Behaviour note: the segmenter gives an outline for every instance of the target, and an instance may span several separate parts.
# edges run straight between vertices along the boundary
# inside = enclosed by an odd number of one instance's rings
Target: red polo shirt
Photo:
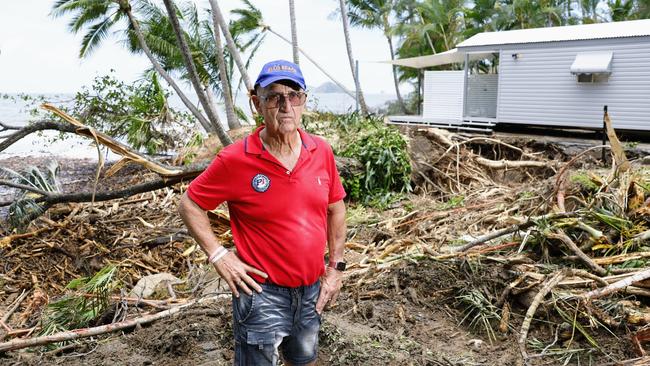
[[[259,134],[264,127],[260,127],[254,133],[222,150],[215,158],[207,169],[190,184],[187,192],[189,197],[204,210],[213,210],[224,201],[228,201],[232,233],[239,256],[246,263],[261,270],[269,275],[269,281],[282,286],[294,287],[313,284],[325,271],[323,258],[327,239],[327,206],[344,198],[345,194],[339,176],[331,147],[322,139],[299,130],[302,142],[299,159],[293,171],[289,171],[263,147]],[[264,282],[260,277],[253,276],[258,280]]]

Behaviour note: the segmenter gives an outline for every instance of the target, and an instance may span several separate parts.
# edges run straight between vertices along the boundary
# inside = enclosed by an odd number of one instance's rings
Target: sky
[[[90,56],[83,59],[77,58],[83,33],[74,35],[67,30],[68,17],[54,18],[49,15],[54,0],[0,0],[0,93],[74,93],[85,85],[90,85],[94,77],[109,73],[112,68],[117,79],[129,82],[139,79],[146,68],[151,66],[145,55],[133,56],[121,45],[120,34],[110,35]],[[338,0],[295,0],[299,46],[340,82],[352,90],[354,85],[347,56],[340,16],[330,16],[338,8]],[[380,30],[352,29],[351,34],[354,57],[359,60],[361,87],[365,93],[380,93],[395,94],[390,65],[376,62],[390,59],[387,42]],[[265,23],[277,32],[290,38],[290,25],[287,0],[251,0],[262,12]],[[292,59],[291,46],[273,35],[268,33],[264,44],[257,54],[248,71],[253,80],[265,62],[276,59]],[[308,86],[316,86],[330,80],[301,54],[300,64]],[[227,17],[230,9],[241,6],[238,0],[221,0],[220,5]],[[195,0],[200,8],[209,8],[208,0]],[[409,85],[401,84],[401,90],[405,92],[410,90]]]

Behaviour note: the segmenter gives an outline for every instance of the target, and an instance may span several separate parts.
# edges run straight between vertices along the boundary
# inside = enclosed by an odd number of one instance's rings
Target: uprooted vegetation
[[[347,191],[359,187],[355,202],[349,202],[346,281],[340,301],[325,316],[319,361],[334,365],[377,364],[468,365],[475,364],[602,364],[645,356],[643,343],[648,336],[648,248],[650,208],[650,173],[644,166],[624,159],[616,149],[612,168],[604,167],[595,159],[600,150],[572,156],[551,145],[546,148],[484,136],[465,136],[432,129],[406,130],[401,133],[376,121],[324,115],[310,117],[305,127],[326,136],[338,154],[361,161],[346,180]],[[53,340],[46,355],[12,351],[3,356],[32,363],[59,362],[63,356],[68,363],[147,362],[177,363],[188,360],[229,364],[233,358],[229,319],[229,302],[225,290],[173,212],[185,182],[155,191],[103,202],[56,204],[19,234],[6,231],[0,245],[0,253],[5,261],[0,279],[4,334],[0,352],[19,348],[45,334],[47,319],[68,313],[58,305],[66,299],[93,316],[82,333],[102,327],[136,330],[124,337],[106,335],[86,342],[60,337]],[[232,246],[225,206],[211,214],[215,233]],[[105,273],[113,268],[109,292],[91,292],[86,286],[97,272]],[[130,184],[143,170],[129,166],[111,176],[112,184]],[[166,273],[170,275],[148,286],[146,293],[133,290],[143,278]]]

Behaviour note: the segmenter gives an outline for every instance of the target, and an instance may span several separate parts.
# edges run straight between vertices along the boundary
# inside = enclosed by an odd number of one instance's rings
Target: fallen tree
[[[93,139],[98,145],[104,146],[123,157],[104,174],[108,176],[112,175],[128,164],[136,164],[158,175],[158,179],[134,185],[123,189],[95,192],[58,193],[45,191],[26,185],[0,179],[0,184],[32,192],[39,195],[34,201],[45,205],[45,210],[57,203],[105,201],[120,198],[125,198],[138,194],[172,186],[178,183],[191,180],[200,174],[209,165],[210,161],[204,161],[184,167],[176,167],[167,165],[154,160],[134,150],[109,136],[84,125],[76,119],[51,104],[44,104],[43,108],[55,114],[69,123],[62,123],[55,121],[39,121],[23,127],[10,126],[0,122],[4,130],[15,132],[3,137],[0,143],[0,152],[4,150],[22,138],[39,131],[51,130],[78,135]],[[352,158],[336,156],[337,167],[343,177],[352,177],[359,173],[361,167],[359,162]],[[14,200],[0,201],[0,207],[10,205]],[[101,169],[102,161],[100,157],[98,169]]]

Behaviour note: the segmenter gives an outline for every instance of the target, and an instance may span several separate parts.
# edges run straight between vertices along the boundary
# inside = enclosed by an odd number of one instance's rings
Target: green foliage
[[[190,115],[178,112],[169,107],[167,101],[168,93],[162,88],[155,73],[150,73],[147,77],[134,84],[127,84],[118,80],[111,75],[97,77],[89,89],[84,87],[81,92],[76,94],[71,113],[83,123],[99,130],[114,138],[126,140],[129,145],[137,150],[143,150],[150,154],[167,151],[178,148],[180,142],[185,140],[192,130],[195,121]]]
[[[461,207],[465,204],[465,197],[462,195],[455,195],[450,197],[447,201],[442,204],[438,205],[437,209],[442,210],[446,210]]]
[[[589,192],[596,192],[599,190],[600,186],[588,175],[584,173],[576,173],[570,176],[570,182],[579,185],[583,189]]]
[[[496,336],[492,327],[492,323],[501,320],[500,309],[493,305],[490,301],[480,290],[472,289],[468,289],[456,298],[457,305],[465,309],[460,323],[469,322],[469,327],[476,327],[481,326],[490,341],[496,340]]]
[[[8,168],[0,167],[0,172],[4,172],[13,182],[46,192],[60,192],[60,187],[58,177],[59,167],[57,161],[51,161],[44,172],[35,166],[29,166],[23,171],[17,172]],[[9,206],[8,223],[12,229],[17,229],[22,232],[32,220],[43,214],[44,210],[43,206],[34,200],[42,195],[26,190],[21,190],[14,202]]]
[[[364,170],[362,174],[344,179],[343,184],[351,199],[378,207],[385,207],[397,198],[399,194],[410,191],[410,180],[411,166],[408,155],[406,141],[396,128],[385,125],[381,119],[373,117],[363,118],[356,114],[340,115],[333,123],[338,129],[340,138],[337,155],[357,159],[363,166]]]
[[[59,331],[82,328],[88,326],[104,312],[109,306],[109,302],[112,291],[116,288],[118,283],[115,278],[117,273],[117,267],[113,265],[108,265],[97,272],[92,278],[85,277],[73,280],[65,288],[76,292],[66,295],[62,298],[49,304],[45,310],[42,317],[42,326],[41,335],[49,335]]]

